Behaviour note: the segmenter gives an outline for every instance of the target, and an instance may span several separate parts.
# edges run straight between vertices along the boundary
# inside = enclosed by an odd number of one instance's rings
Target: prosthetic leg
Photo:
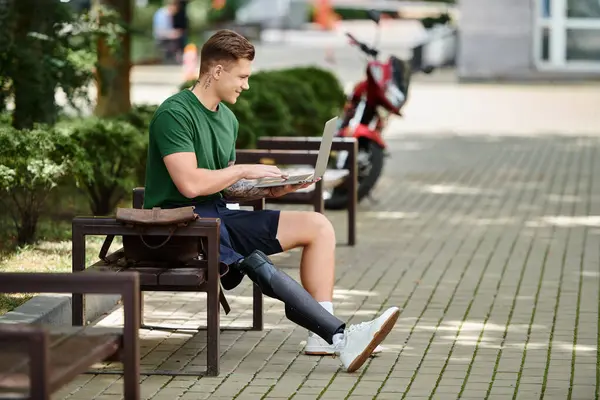
[[[261,291],[266,295],[281,301],[285,304],[286,318],[318,335],[329,343],[333,343],[333,334],[344,332],[345,323],[328,312],[297,282],[284,272],[276,268],[265,254],[257,250],[236,264],[238,269],[260,287]]]

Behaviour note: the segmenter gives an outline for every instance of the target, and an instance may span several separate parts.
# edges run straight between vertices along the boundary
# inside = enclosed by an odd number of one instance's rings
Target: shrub
[[[239,128],[236,147],[243,149],[255,147],[256,139],[259,135],[259,125],[252,110],[249,100],[244,97],[240,97],[235,104],[226,104],[235,114],[239,123]]]
[[[12,121],[12,116],[10,113],[4,112],[0,112],[0,126],[7,125],[11,125]]]
[[[155,113],[159,106],[152,104],[140,104],[133,106],[129,113],[125,114],[121,119],[129,123],[138,129],[141,135],[147,137],[149,132],[149,125]],[[145,181],[145,175],[147,156],[147,139],[146,141],[144,150],[140,156],[138,164],[136,168],[135,177],[136,175],[136,185],[143,185]]]
[[[243,0],[229,0],[225,2],[225,5],[220,9],[210,8],[207,12],[206,19],[209,24],[216,24],[234,21],[238,10],[243,4]]]
[[[77,154],[77,148],[73,147],[67,137],[45,126],[36,126],[31,130],[17,130],[4,124],[0,129],[0,189],[3,193],[0,197],[0,202],[4,208],[8,210],[14,222],[17,234],[17,244],[21,245],[33,243],[35,239],[38,220],[46,202],[49,193],[69,171],[73,160],[69,157]],[[81,169],[81,174],[86,173],[85,169]]]
[[[197,80],[198,79],[194,79],[192,80],[187,80],[182,83],[179,87],[179,91],[187,89],[193,86]]]
[[[251,86],[251,91],[259,85],[261,86],[260,90],[267,90],[272,93],[277,93],[283,104],[290,111],[291,117],[291,125],[289,131],[289,135],[300,136],[311,136],[319,134],[325,121],[322,119],[323,111],[320,103],[310,85],[295,75],[284,70],[280,71],[271,71],[259,72],[254,79],[258,82]]]
[[[311,66],[305,67],[298,67],[286,69],[280,72],[290,74],[309,85],[319,102],[320,118],[322,123],[340,113],[345,102],[346,98],[343,87],[335,75],[329,70]]]
[[[142,132],[147,134],[149,127],[150,122],[159,106],[155,104],[138,104],[132,106],[131,111],[121,117],[121,119],[128,122],[137,128]]]
[[[257,74],[258,77],[250,78],[250,83],[251,89],[242,95],[249,103],[254,118],[257,136],[289,136],[293,134],[291,113],[279,91],[271,90],[269,86],[264,83],[266,77]]]
[[[73,144],[81,149],[73,166],[73,174],[78,187],[83,188],[88,197],[91,210],[94,215],[106,215],[112,212],[116,206],[134,186],[138,185],[137,176],[139,172],[140,159],[145,158],[147,145],[147,135],[142,134],[137,128],[128,122],[117,119],[103,119],[93,117],[72,121],[60,128],[69,135]]]

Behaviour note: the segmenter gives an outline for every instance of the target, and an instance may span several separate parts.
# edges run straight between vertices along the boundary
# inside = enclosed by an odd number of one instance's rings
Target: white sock
[[[342,333],[337,333],[339,334],[335,334],[332,339],[333,340],[333,344],[336,348],[341,341],[342,343],[343,337],[344,339],[344,334]]]
[[[323,301],[318,303],[331,314],[333,315],[334,313],[333,307],[333,303],[330,301]]]
[[[331,314],[333,315],[333,303],[330,301],[323,301],[318,303],[327,311]],[[309,335],[314,336],[312,335],[317,335],[312,332],[309,331]]]
[[[333,307],[333,303],[329,301],[322,301],[324,302],[319,302],[320,305],[333,315],[334,314]],[[336,346],[342,341],[344,337],[344,333],[339,333],[334,335],[332,339],[333,341],[333,345]]]

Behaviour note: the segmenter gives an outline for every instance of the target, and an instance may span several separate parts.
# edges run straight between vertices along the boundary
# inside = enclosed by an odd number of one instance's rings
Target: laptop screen
[[[338,117],[335,117],[326,122],[323,133],[321,145],[320,147],[316,165],[314,175],[318,178],[322,177],[326,171],[332,144],[334,134],[336,130],[337,125]]]

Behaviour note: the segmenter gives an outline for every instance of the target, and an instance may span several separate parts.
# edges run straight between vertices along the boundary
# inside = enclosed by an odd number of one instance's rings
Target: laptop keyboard
[[[312,174],[307,174],[303,175],[290,176],[286,179],[278,178],[263,178],[257,181],[260,183],[264,183],[283,182],[289,180],[304,180],[309,178],[312,177]]]

